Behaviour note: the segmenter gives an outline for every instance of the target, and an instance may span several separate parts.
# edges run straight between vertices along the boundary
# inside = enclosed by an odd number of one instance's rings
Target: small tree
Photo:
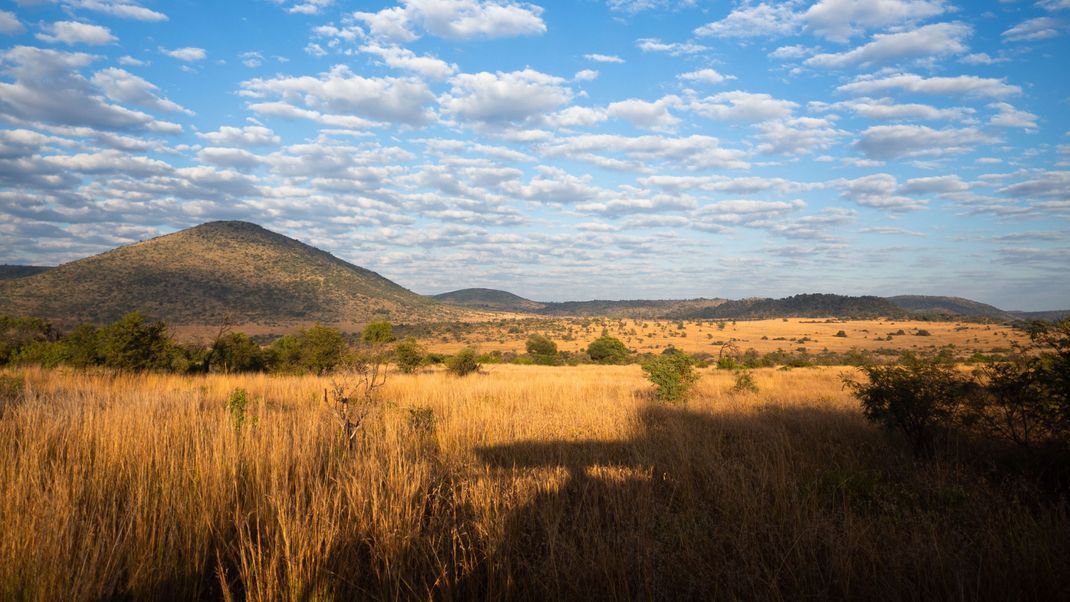
[[[396,340],[393,334],[391,323],[385,320],[377,320],[367,324],[363,330],[361,336],[361,341],[365,343],[374,344],[383,344],[392,342]]]
[[[699,376],[693,369],[694,360],[689,356],[683,353],[672,353],[658,356],[643,364],[642,369],[647,374],[647,378],[655,385],[657,398],[664,401],[676,402],[684,399]]]
[[[260,347],[247,335],[243,333],[229,333],[216,340],[209,355],[211,368],[227,373],[234,372],[246,372],[263,370],[265,363],[263,353]]]
[[[452,356],[446,361],[448,371],[457,376],[462,377],[479,370],[478,355],[475,349],[469,347],[462,349]]]
[[[117,321],[103,328],[100,334],[99,350],[105,364],[111,367],[135,371],[166,368],[170,365],[172,343],[165,324],[159,321],[148,323],[140,313],[135,311],[125,315]]]
[[[558,349],[556,343],[544,335],[538,334],[531,334],[527,340],[526,345],[527,353],[532,356],[535,363],[549,365],[557,363]]]
[[[395,355],[398,367],[403,373],[410,374],[415,372],[423,362],[425,351],[414,338],[408,337],[396,345],[395,350]]]
[[[628,355],[628,351],[624,343],[618,339],[607,334],[603,335],[589,344],[587,352],[592,361],[602,364],[617,364],[622,363],[627,360]]]
[[[868,378],[868,382],[857,382],[845,376],[844,383],[861,401],[865,417],[888,430],[902,433],[909,440],[916,455],[931,455],[937,436],[944,434],[954,421],[960,403],[970,389],[970,382],[955,367],[905,353],[897,365],[877,365],[860,367]]]
[[[302,332],[297,338],[299,353],[299,361],[302,367],[320,374],[324,374],[342,363],[345,358],[348,348],[342,335],[337,329],[316,325]]]

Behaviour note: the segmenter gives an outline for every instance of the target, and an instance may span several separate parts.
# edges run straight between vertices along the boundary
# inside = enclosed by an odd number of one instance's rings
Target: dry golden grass
[[[31,399],[0,417],[0,599],[54,600],[135,599],[673,599],[706,598],[753,599],[1064,599],[1070,587],[1070,520],[1065,503],[1030,495],[1026,488],[990,482],[980,472],[948,462],[916,463],[862,419],[857,404],[842,391],[838,369],[755,370],[758,394],[732,394],[732,374],[706,370],[686,408],[655,405],[638,366],[533,367],[500,365],[462,380],[437,372],[391,377],[384,391],[385,405],[353,450],[346,450],[321,398],[328,380],[314,377],[121,375],[23,371]],[[236,430],[224,400],[238,386],[255,398],[243,430]],[[409,408],[432,407],[437,423],[427,431],[410,427]]]
[[[529,332],[542,332],[554,339],[562,351],[585,350],[589,342],[601,334],[603,327],[633,350],[639,352],[658,352],[671,345],[689,353],[707,352],[716,355],[724,342],[731,341],[742,350],[753,348],[762,354],[779,350],[792,352],[803,346],[810,352],[887,349],[926,351],[951,344],[962,350],[988,352],[994,349],[1008,349],[1012,342],[1025,343],[1028,337],[1004,325],[990,324],[901,320],[852,320],[848,321],[802,318],[725,322],[722,330],[713,321],[693,321],[610,319],[569,319],[555,318],[541,321],[539,326],[521,322],[508,322],[504,324],[482,324],[468,332],[459,340],[449,337],[425,337],[422,341],[431,351],[450,354],[467,345],[477,345],[481,351],[508,351],[523,353]],[[524,332],[509,332],[510,327],[521,325]],[[915,336],[918,330],[927,330],[931,336]],[[889,342],[886,337],[903,329],[905,335],[894,335]],[[835,336],[842,329],[847,337]],[[804,337],[811,340],[797,342]]]

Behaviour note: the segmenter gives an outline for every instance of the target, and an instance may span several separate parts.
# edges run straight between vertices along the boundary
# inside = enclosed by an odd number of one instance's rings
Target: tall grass
[[[392,376],[384,390],[384,406],[350,450],[321,399],[329,380],[314,377],[125,375],[27,370],[25,400],[0,418],[0,599],[404,599],[689,598],[1064,599],[1070,589],[1070,519],[1065,503],[952,461],[918,463],[863,421],[857,404],[840,389],[839,370],[753,371],[758,393],[733,393],[732,374],[707,372],[685,408],[656,405],[638,367],[492,367],[487,373],[460,379],[438,372]],[[248,391],[247,420],[239,430],[225,401],[239,387]],[[431,408],[435,421],[412,422],[410,408]]]

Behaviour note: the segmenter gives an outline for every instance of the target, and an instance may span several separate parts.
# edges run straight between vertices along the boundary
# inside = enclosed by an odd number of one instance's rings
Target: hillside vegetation
[[[377,316],[449,317],[451,312],[369,270],[351,264],[301,242],[245,222],[211,222],[196,227],[116,249],[27,277],[0,282],[0,311],[10,314],[39,316],[61,321],[112,321],[134,309],[172,324],[218,323],[228,314],[241,323],[284,324],[290,322],[363,322]]]

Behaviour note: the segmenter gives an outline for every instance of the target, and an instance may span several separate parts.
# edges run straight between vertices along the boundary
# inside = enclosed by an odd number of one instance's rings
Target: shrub
[[[4,364],[13,360],[15,354],[24,347],[35,342],[51,341],[55,339],[54,332],[50,324],[41,319],[0,315],[0,364]]]
[[[209,355],[211,368],[225,373],[259,371],[265,367],[265,359],[262,349],[249,336],[243,333],[230,333],[219,338],[212,347]]]
[[[226,408],[234,423],[235,430],[240,432],[246,420],[246,412],[249,402],[248,394],[246,390],[242,388],[236,388],[227,399]]]
[[[672,353],[657,356],[643,364],[642,368],[648,379],[656,386],[656,395],[660,400],[674,402],[680,401],[684,399],[699,376],[693,369],[694,360],[688,355],[681,353]]]
[[[847,338],[847,333],[843,330],[839,330],[834,336],[836,337],[843,338]]]
[[[424,356],[424,350],[414,338],[408,337],[396,345],[395,350],[395,355],[398,367],[403,373],[410,374],[415,372],[423,362]]]
[[[592,361],[603,364],[617,364],[622,363],[627,360],[628,355],[628,351],[623,342],[618,339],[607,334],[603,335],[591,342],[588,347],[587,352]]]
[[[393,334],[391,322],[383,320],[377,320],[367,324],[363,330],[361,336],[361,341],[365,343],[374,344],[380,344],[392,342],[396,340]]]
[[[348,348],[342,335],[337,329],[316,325],[300,333],[297,338],[298,356],[298,363],[305,369],[323,374],[338,366],[344,359]]]
[[[905,353],[899,364],[864,366],[860,368],[868,378],[868,382],[856,382],[845,376],[844,383],[860,399],[865,417],[888,430],[902,433],[909,440],[916,455],[931,455],[937,436],[947,432],[955,419],[959,404],[970,388],[970,382],[953,366]]]
[[[115,368],[138,371],[144,370],[169,368],[171,363],[172,342],[166,331],[166,325],[161,321],[147,322],[141,313],[135,311],[125,315],[117,321],[105,327],[100,331],[99,344],[99,353],[105,365]]]
[[[446,361],[447,369],[449,372],[457,376],[462,377],[479,370],[480,366],[477,352],[472,347],[466,347],[452,356]]]
[[[558,352],[557,345],[549,338],[541,334],[531,334],[526,341],[526,349],[527,353],[533,356],[556,356]]]
[[[741,370],[736,373],[735,380],[732,390],[735,393],[756,393],[758,389],[751,373],[747,370]]]
[[[927,330],[923,329],[919,329],[915,334],[917,336],[931,336],[931,333]]]

